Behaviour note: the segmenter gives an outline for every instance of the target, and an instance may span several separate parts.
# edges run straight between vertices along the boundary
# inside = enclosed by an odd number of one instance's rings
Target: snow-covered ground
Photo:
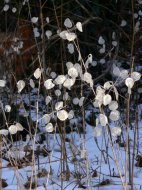
[[[97,146],[94,137],[94,127],[87,125],[86,128],[85,141],[83,141],[83,133],[81,137],[75,132],[67,134],[67,139],[68,138],[70,142],[66,142],[66,145],[68,164],[70,172],[70,176],[68,181],[64,180],[61,180],[60,170],[61,168],[61,155],[60,138],[58,134],[48,134],[48,148],[52,151],[44,157],[41,153],[36,160],[35,165],[31,162],[19,169],[15,167],[9,167],[8,164],[9,162],[4,159],[2,161],[3,166],[2,173],[2,179],[5,179],[8,185],[7,187],[3,188],[3,190],[19,190],[26,189],[23,184],[26,184],[28,177],[32,176],[42,171],[44,177],[36,177],[37,182],[38,186],[35,190],[62,190],[60,189],[69,190],[79,190],[84,189],[91,190],[95,189],[104,190],[108,190],[112,189],[119,190],[123,189],[122,185],[115,162],[113,153],[110,145],[105,134],[106,142],[104,136],[97,137]],[[119,147],[118,144],[114,144],[114,149],[122,175],[124,175],[125,161],[125,151],[123,147]],[[142,168],[138,167],[134,167],[134,179],[135,189],[141,190],[142,186]],[[24,146],[23,142],[18,142],[12,145],[16,147],[21,150],[19,157],[27,157],[24,155],[22,156]],[[80,175],[80,185],[82,185],[82,189],[79,185],[77,178],[75,177],[75,173]],[[80,158],[84,156],[81,149],[86,150],[86,159]],[[36,143],[35,148],[39,145],[42,150],[43,144]],[[106,147],[105,143],[108,144],[108,158],[106,152]],[[133,141],[131,144],[131,152],[132,150]],[[94,171],[98,174],[95,177]],[[138,135],[142,138],[142,133]],[[140,148],[140,152],[142,153],[142,148]],[[32,149],[32,141],[30,143]],[[73,162],[73,158],[77,160]],[[76,158],[73,155],[75,152]],[[47,146],[46,142],[43,143]],[[124,176],[122,180],[125,180]],[[111,176],[109,175],[111,171]],[[101,184],[100,186],[97,184]],[[102,151],[98,150],[101,149]],[[141,147],[141,141],[140,144]]]

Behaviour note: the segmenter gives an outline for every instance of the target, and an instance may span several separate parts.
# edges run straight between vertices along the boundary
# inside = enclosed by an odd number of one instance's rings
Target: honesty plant
[[[81,107],[84,105],[85,100],[85,96],[79,97],[74,97],[71,102],[70,99],[69,93],[65,91],[67,90],[71,91],[77,80],[80,80],[82,84],[86,85],[93,90],[94,95],[94,99],[93,103],[94,107],[98,108],[100,112],[96,121],[96,126],[94,130],[94,136],[100,136],[102,132],[102,128],[98,125],[105,127],[112,121],[113,122],[118,121],[120,117],[120,113],[118,110],[118,97],[119,95],[117,89],[112,81],[106,81],[103,86],[99,85],[95,88],[92,75],[88,72],[89,65],[96,66],[98,62],[94,60],[92,54],[88,54],[86,61],[84,62],[81,56],[81,52],[77,49],[79,56],[78,63],[73,63],[68,61],[66,64],[67,69],[67,73],[58,75],[56,72],[49,70],[48,67],[46,71],[40,67],[35,70],[33,74],[34,79],[29,79],[29,84],[33,90],[35,87],[35,80],[39,80],[42,79],[42,75],[45,71],[48,77],[44,82],[44,87],[47,92],[54,92],[55,96],[54,98],[48,94],[45,98],[45,103],[47,106],[52,102],[53,108],[52,113],[47,113],[42,116],[38,121],[42,121],[45,125],[45,132],[53,132],[54,128],[53,124],[51,122],[52,115],[55,114],[60,121],[66,121],[67,119],[71,120],[75,117],[75,113],[73,109],[73,105]],[[58,36],[63,40],[67,40],[68,45],[67,46],[68,50],[71,54],[75,51],[77,35],[74,31],[74,29],[78,29],[79,32],[83,32],[82,23],[78,21],[74,26],[72,21],[68,18],[63,22],[66,29],[62,31],[58,31]],[[131,93],[131,90],[134,85],[136,81],[140,80],[141,74],[135,71],[130,73],[126,70],[119,67],[114,63],[113,66],[113,74],[117,77],[122,79],[125,83],[128,88],[128,93]],[[11,134],[15,134],[19,131],[23,131],[23,127],[18,123],[9,126],[8,130]],[[97,43],[101,46],[100,53],[105,53],[106,49],[106,41],[103,36],[100,36]],[[17,85],[18,93],[21,93],[24,88],[25,88],[26,84],[24,80],[18,80]],[[111,129],[112,136],[120,135],[121,131],[120,127],[115,127]],[[112,38],[112,45],[117,47],[116,35],[113,31]],[[38,29],[36,26],[33,30],[36,37],[40,36]],[[6,84],[6,80],[0,80],[0,87],[4,88]],[[35,25],[38,21],[38,17],[32,17],[31,22]],[[48,39],[51,37],[52,33],[49,29],[45,33]],[[5,111],[8,112],[12,111],[10,105],[5,105]],[[100,64],[105,64],[106,60],[103,58],[99,60]],[[72,104],[70,111],[66,101],[68,101]],[[123,27],[126,25],[126,21],[122,20],[121,27]],[[45,22],[49,23],[49,18],[47,17]],[[115,97],[112,97],[111,93],[115,93]],[[1,131],[1,133],[8,133],[5,131]],[[106,112],[106,108],[108,108]]]

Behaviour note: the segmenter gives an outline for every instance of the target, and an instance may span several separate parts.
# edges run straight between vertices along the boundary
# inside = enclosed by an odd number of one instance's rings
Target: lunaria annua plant
[[[99,108],[100,112],[97,119],[96,126],[94,130],[94,136],[99,136],[102,134],[102,130],[101,126],[104,127],[108,125],[110,121],[114,122],[119,120],[120,116],[120,113],[118,109],[118,92],[116,88],[114,82],[110,81],[105,82],[103,86],[98,85],[94,91],[94,84],[92,75],[88,71],[89,64],[96,67],[97,62],[93,60],[92,54],[89,54],[85,64],[81,58],[81,54],[82,53],[78,52],[79,56],[79,63],[75,63],[69,62],[66,63],[67,70],[67,74],[63,75],[59,75],[53,71],[51,73],[48,79],[44,81],[44,86],[47,91],[53,91],[57,99],[55,103],[50,95],[46,95],[45,102],[47,106],[51,102],[55,104],[54,108],[51,113],[45,114],[41,118],[41,120],[44,120],[45,126],[45,132],[49,133],[54,131],[54,127],[52,123],[51,124],[51,119],[53,114],[62,122],[68,119],[73,119],[75,115],[74,109],[68,110],[66,106],[66,102],[69,97],[68,91],[63,94],[63,99],[59,101],[59,98],[62,94],[62,88],[66,89],[71,90],[73,86],[76,82],[76,79],[82,81],[82,83],[86,83],[92,90],[94,94],[94,99],[93,106]],[[76,45],[77,34],[73,32],[72,28],[75,27],[79,32],[83,32],[83,27],[81,23],[77,22],[75,26],[73,26],[73,22],[68,18],[64,20],[64,26],[68,29],[58,32],[59,37],[69,42],[67,47],[70,53],[74,52]],[[115,66],[113,68],[113,73],[125,80],[125,84],[128,88],[128,93],[131,93],[131,90],[134,85],[136,81],[140,80],[141,74],[135,71],[129,74],[127,70],[121,70]],[[0,132],[2,134],[7,135],[8,133],[15,134],[19,131],[24,130],[20,123],[17,123],[9,126],[8,130],[1,129]],[[37,68],[33,74],[35,79],[29,79],[29,83],[32,89],[36,88],[35,87],[35,80],[40,80],[43,72],[43,68]],[[75,97],[72,101],[73,105],[82,107],[86,98],[82,96],[81,98]],[[18,93],[21,93],[25,87],[27,83],[23,80],[18,80],[17,85]],[[98,44],[102,46],[100,51],[105,53],[105,40],[101,35],[98,40]],[[120,127],[115,127],[111,129],[112,136],[120,135],[121,131]],[[0,80],[0,87],[6,87],[6,80]],[[38,23],[38,18],[34,17],[31,20],[33,24]],[[10,112],[10,105],[5,106],[5,111]],[[126,24],[126,22],[123,20],[121,24],[123,28]],[[115,99],[113,98],[109,92],[114,92],[115,96]],[[49,31],[46,34],[48,38],[52,35]],[[109,107],[107,113],[105,113],[105,107]],[[100,63],[104,64],[106,60],[101,60]],[[49,22],[49,17],[46,21]],[[7,7],[4,8],[6,11]]]

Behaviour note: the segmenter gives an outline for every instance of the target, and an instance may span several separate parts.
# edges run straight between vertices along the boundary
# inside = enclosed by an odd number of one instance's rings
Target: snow
[[[71,174],[69,181],[63,181],[63,189],[70,190],[80,190],[84,188],[78,188],[77,181],[73,176],[74,171],[79,171],[84,176],[81,181],[84,186],[87,186],[87,182],[90,185],[86,188],[89,190],[97,189],[96,188],[99,182],[109,179],[111,183],[103,186],[99,187],[100,190],[109,190],[113,188],[117,190],[123,189],[121,184],[120,177],[110,177],[109,165],[107,159],[105,152],[102,156],[102,154],[96,145],[95,140],[93,134],[93,127],[87,124],[86,129],[87,133],[85,135],[85,142],[83,142],[82,138],[80,139],[78,134],[74,132],[66,136],[70,139],[74,139],[73,143],[76,149],[76,153],[78,154],[80,153],[80,143],[84,144],[87,151],[88,161],[80,159],[79,155],[76,157],[80,160],[76,166],[72,161],[73,156],[72,152],[70,148],[71,144],[70,142],[66,142],[67,153],[68,157],[69,167]],[[44,177],[38,178],[38,186],[37,190],[42,190],[46,189],[45,186],[46,184],[49,190],[61,190],[60,167],[60,160],[61,154],[60,145],[60,139],[58,133],[55,138],[54,133],[47,136],[50,140],[49,146],[52,151],[50,155],[51,162],[49,164],[49,156],[44,157],[39,155],[39,169],[38,167],[38,163],[36,159],[35,165],[34,169],[33,166],[28,166],[18,169],[15,167],[7,167],[8,162],[3,159],[2,164],[3,169],[2,170],[2,178],[5,179],[8,184],[9,185],[2,190],[11,190],[24,189],[23,185],[27,182],[27,177],[31,176],[33,169],[35,174],[40,170],[45,169],[49,171],[51,165],[52,171],[52,175],[48,175]],[[124,174],[122,170],[122,165],[119,157],[121,157],[123,165],[125,162],[125,157],[124,148],[118,148],[118,144],[114,144],[114,146],[119,164],[123,175]],[[135,168],[135,176],[134,178],[135,188],[139,189],[142,184],[142,168]],[[110,164],[111,174],[114,167],[114,174],[119,176],[117,170],[116,165],[113,159],[109,158]],[[105,145],[104,139],[101,135],[101,137],[97,137],[98,145],[101,149],[105,150]],[[86,169],[87,161],[89,166],[89,183],[87,181],[86,174]],[[97,169],[98,177],[92,177],[93,171]],[[108,153],[114,159],[111,148],[109,146]],[[103,155],[105,158],[107,163],[104,161]],[[38,145],[36,143],[35,150]],[[17,146],[14,143],[13,146]],[[20,188],[19,187],[21,182],[21,186]],[[76,170],[77,166],[79,168]],[[57,141],[58,138],[58,143]],[[80,169],[79,167],[80,164]]]
[[[39,107],[40,108],[38,115],[38,126],[42,132],[35,137],[35,146],[33,146],[34,142],[34,138],[28,142],[24,142],[20,141],[12,144],[12,147],[15,151],[17,149],[23,151],[24,147],[27,145],[32,149],[36,150],[39,145],[41,150],[44,146],[51,151],[46,157],[41,154],[37,157],[35,163],[30,161],[21,168],[7,166],[10,163],[3,158],[2,161],[2,179],[5,179],[8,184],[8,186],[2,189],[7,190],[17,190],[25,189],[24,184],[28,181],[28,177],[39,173],[46,169],[47,174],[43,177],[36,177],[37,182],[38,186],[35,190],[61,190],[61,185],[63,190],[80,190],[84,188],[79,188],[78,179],[74,176],[77,172],[82,175],[79,180],[82,183],[80,184],[85,186],[87,190],[97,189],[99,183],[109,180],[111,184],[106,184],[102,186],[99,186],[99,190],[103,190],[112,189],[119,190],[123,189],[121,181],[114,158],[115,155],[119,165],[123,180],[125,180],[125,147],[119,147],[119,145],[115,143],[113,145],[115,153],[114,155],[110,142],[109,143],[105,125],[103,128],[103,135],[99,137],[94,138],[94,127],[86,123],[86,134],[80,134],[76,131],[65,135],[71,142],[65,142],[68,160],[68,164],[70,172],[70,177],[68,181],[64,180],[62,185],[60,172],[61,166],[61,140],[59,134],[47,134],[46,139],[43,143],[37,142],[41,133],[45,133],[44,127],[45,125],[41,118],[42,118],[44,113],[45,107],[42,102],[44,100],[41,95],[38,100],[35,89],[33,89],[30,95],[30,99],[35,104],[30,108],[32,108],[30,114],[33,121],[36,121],[36,102],[39,101]],[[134,179],[135,189],[140,189],[140,186],[142,186],[142,168],[134,167]],[[24,102],[29,106],[29,95],[23,94],[22,98],[18,96],[15,103],[19,103],[24,100]],[[130,151],[132,156],[133,150],[133,146],[134,130],[129,131],[131,141],[130,146]],[[81,117],[70,119],[70,124],[81,125]],[[142,133],[139,129],[139,154],[142,155]],[[141,116],[140,114],[142,109],[142,105],[139,105],[139,127],[142,127]],[[110,128],[114,127],[120,123],[115,122],[111,122]],[[22,116],[25,111],[25,108],[20,108],[20,113]],[[91,112],[87,111],[85,114],[85,118],[88,118]],[[91,177],[96,169],[97,173],[97,177]],[[108,145],[108,158],[106,152],[106,145]],[[83,159],[85,153],[88,158]],[[132,125],[135,127],[135,123],[133,121]],[[93,112],[97,112],[96,107]],[[113,137],[113,142],[117,139]],[[76,162],[72,160],[76,157]],[[125,135],[125,126],[123,132]],[[3,150],[6,148],[4,145]],[[114,176],[112,175],[114,170]]]

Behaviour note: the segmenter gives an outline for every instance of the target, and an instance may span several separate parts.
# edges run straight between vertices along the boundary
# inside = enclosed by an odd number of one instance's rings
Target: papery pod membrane
[[[125,81],[125,85],[129,88],[131,89],[132,88],[134,84],[134,80],[133,79],[129,77],[129,79],[128,77]]]
[[[75,81],[75,79],[73,77],[72,79],[68,78],[68,80],[67,78],[63,84],[63,86],[69,89],[70,91],[70,88],[74,85]]]
[[[45,100],[47,106],[50,102],[51,102],[52,98],[53,97],[47,96]]]
[[[52,79],[47,79],[44,83],[44,85],[47,90],[52,89],[55,85],[54,83],[53,85]]]
[[[34,29],[33,27],[34,36],[35,38],[40,37],[40,34],[37,27],[35,27]]]
[[[112,99],[110,95],[108,94],[107,94],[103,96],[103,103],[105,106],[111,103]]]
[[[68,18],[66,18],[64,22],[64,26],[68,28],[71,28],[72,27],[72,23],[70,19]]]
[[[65,41],[67,39],[66,34],[69,32],[66,30],[63,31],[59,33],[60,38],[64,39]]]
[[[79,104],[79,100],[76,96],[76,98],[73,98],[73,104],[75,105]]]
[[[74,53],[74,45],[71,43],[70,43],[67,45],[68,51],[71,55],[72,54]]]
[[[76,28],[81,32],[83,32],[82,25],[82,23],[81,22],[77,22],[76,24]]]
[[[97,61],[92,61],[91,65],[94,67],[97,65]]]
[[[141,76],[142,75],[138,72],[132,72],[131,74],[131,78],[135,81],[136,81],[140,80]]]
[[[98,42],[98,44],[102,45],[105,44],[105,41],[102,36],[100,36]]]
[[[94,128],[94,137],[98,137],[102,135],[102,128],[101,128],[97,126]]]
[[[85,66],[87,70],[89,66],[89,64],[91,64],[93,60],[93,58],[92,54],[89,54],[87,59],[85,63]]]
[[[82,57],[80,52],[78,52],[78,61],[81,61]]]
[[[100,125],[99,124],[99,120],[100,119],[96,118],[96,126]]]
[[[98,103],[99,107],[103,104],[103,98],[105,94],[105,90],[103,89],[99,86],[98,86],[96,90],[96,94],[95,101]]]
[[[74,111],[72,110],[70,110],[68,114],[68,119],[73,119],[74,117]]]
[[[32,23],[37,23],[38,19],[38,17],[32,17],[31,20]]]
[[[111,101],[111,102],[108,107],[109,107],[110,110],[113,111],[117,109],[118,108],[118,104],[117,101]]]
[[[68,41],[74,41],[77,37],[75,33],[72,32],[68,33],[70,32],[66,33],[65,32],[66,38]]]
[[[57,111],[63,108],[63,101],[59,101],[61,102],[57,102],[55,105],[55,110]]]
[[[120,117],[120,112],[117,110],[113,110],[115,111],[111,111],[109,117],[112,121],[118,121]]]
[[[73,63],[72,62],[68,62],[67,61],[66,66],[68,70],[73,67],[74,67]]]
[[[138,93],[142,93],[142,87],[141,87],[139,88],[138,89]]]
[[[74,66],[74,67],[80,75],[81,73],[82,75],[82,69],[80,64],[79,63],[75,63]]]
[[[30,84],[31,88],[35,89],[33,88],[35,88],[35,84],[33,80],[31,78],[30,80]]]
[[[108,120],[106,115],[102,114],[100,114],[99,117],[100,124],[103,126],[106,126],[108,124]]]
[[[56,96],[60,96],[61,94],[61,92],[58,88],[56,91],[55,89],[55,94]]]
[[[84,81],[88,83],[90,83],[90,82],[92,79],[92,75],[90,73],[86,72],[85,72],[83,76]]]
[[[112,34],[112,39],[115,40],[116,38],[116,33],[114,31]]]
[[[48,123],[45,127],[46,132],[50,133],[54,131],[53,124],[52,123]]]
[[[103,58],[98,61],[102,64],[102,65],[106,63],[106,60]]]
[[[11,110],[11,106],[9,105],[5,105],[5,112],[10,112]]]
[[[114,137],[120,136],[121,134],[121,128],[119,127],[115,127],[111,128],[111,135]]]
[[[119,94],[115,86],[113,84],[113,88],[115,95],[117,102],[118,100]]]
[[[63,110],[61,110],[57,112],[57,116],[60,121],[64,121],[68,118],[68,114],[67,111]]]
[[[9,132],[7,129],[1,129],[0,131],[0,135],[2,135],[7,136]]]
[[[78,73],[76,68],[73,67],[68,70],[68,75],[72,77],[73,78],[74,78],[78,77]]]
[[[104,83],[104,88],[105,90],[109,90],[112,86],[112,84],[113,82],[108,81]]]
[[[55,80],[56,84],[61,85],[59,84],[63,84],[66,79],[66,76],[62,75],[58,75],[58,76]]]
[[[17,131],[23,131],[24,130],[23,126],[19,123],[18,122],[14,125],[17,127]]]
[[[68,92],[65,92],[63,96],[63,100],[68,100],[69,99],[69,95]]]
[[[104,54],[105,52],[105,48],[101,48],[99,51],[100,54]]]
[[[4,80],[0,80],[0,87],[5,87],[6,83],[6,81]]]
[[[19,93],[23,90],[25,86],[25,82],[23,80],[19,80],[17,83],[18,93]]]
[[[79,101],[79,106],[81,107],[83,104],[85,97],[81,97]]]
[[[52,35],[52,31],[51,30],[47,30],[45,33],[45,35],[46,35],[49,40]]]
[[[120,73],[120,77],[125,80],[125,79],[129,77],[128,71],[126,70],[121,70]]]
[[[41,77],[41,73],[42,73],[40,68],[37,68],[34,73],[34,77],[37,79],[39,79]]]
[[[117,41],[112,41],[112,44],[115,48],[118,44]]]
[[[45,124],[46,124],[50,122],[51,116],[48,114],[44,114],[42,118]]]
[[[97,86],[96,91],[96,93],[104,94],[105,92],[105,91],[101,86]]]
[[[17,129],[16,125],[11,125],[8,129],[10,134],[12,135],[17,133]]]
[[[99,107],[99,104],[97,100],[93,102],[93,106],[97,108]]]
[[[9,5],[7,4],[5,4],[4,8],[3,6],[3,11],[7,12],[9,9]]]
[[[51,75],[52,79],[56,78],[57,74],[55,72],[51,72],[50,77]]]
[[[46,22],[49,23],[49,17],[46,17]]]
[[[127,24],[126,20],[122,20],[120,26],[123,27],[127,25]]]
[[[113,68],[113,73],[114,75],[119,77],[121,72],[119,68],[120,67],[118,67],[114,65]]]

